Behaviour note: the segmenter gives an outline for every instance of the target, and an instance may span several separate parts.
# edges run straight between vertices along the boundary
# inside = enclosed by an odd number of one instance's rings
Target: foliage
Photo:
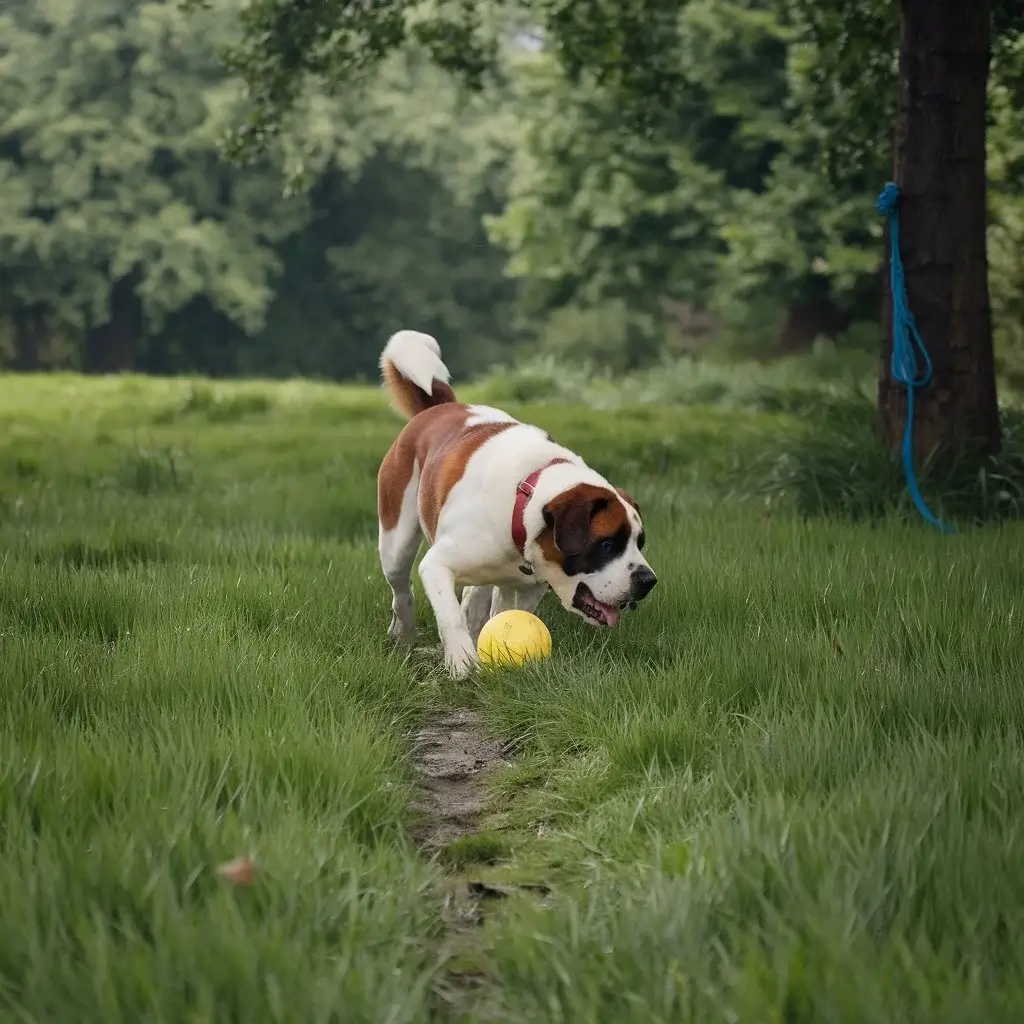
[[[735,192],[729,218],[720,228],[725,251],[719,267],[714,303],[724,319],[747,325],[750,310],[756,310],[760,302],[770,297],[790,306],[821,299],[851,315],[868,316],[874,304],[882,225],[872,213],[863,193],[831,190],[811,168],[813,157],[796,150],[776,157],[762,189]]]
[[[711,307],[728,333],[767,348],[787,332],[786,311],[804,311],[810,323],[801,345],[819,332],[835,336],[850,319],[877,318],[882,227],[872,201],[887,175],[889,127],[874,119],[860,138],[869,107],[874,118],[891,117],[885,96],[893,96],[892,12],[887,5],[862,5],[841,23],[861,33],[832,69],[828,47],[837,24],[828,5],[791,9],[749,0],[724,4],[689,0],[678,21],[686,82],[677,126],[663,117],[658,131],[624,143],[619,96],[590,83],[573,86],[550,57],[519,62],[525,93],[519,109],[523,127],[505,211],[490,221],[491,237],[511,251],[510,270],[525,280],[528,294],[599,309],[607,299],[624,296],[633,307],[664,312],[665,298]],[[1020,176],[1013,161],[1019,130],[1011,104],[1011,83],[1022,78],[1012,34],[1003,32],[993,76],[992,197],[996,223],[992,233],[993,301],[1001,349],[1019,332],[1024,315],[1014,301],[1022,243],[1016,226]],[[869,81],[887,74],[886,93],[839,89],[836,77],[863,71]],[[820,167],[839,159],[843,174],[823,178]],[[826,82],[837,86],[833,103],[822,102]],[[849,134],[841,127],[857,119]]]
[[[873,355],[822,341],[806,353],[774,359],[769,362],[673,357],[624,373],[608,369],[604,362],[559,361],[550,355],[517,362],[516,366],[500,366],[479,385],[488,401],[577,402],[594,408],[609,409],[650,406],[721,406],[734,409],[804,415],[814,413],[818,408],[854,394],[867,394],[874,377],[877,361]]]
[[[337,184],[346,214],[336,229],[323,225],[329,238],[324,256],[336,288],[359,318],[350,328],[360,357],[349,366],[374,374],[380,346],[392,331],[411,324],[442,338],[449,367],[459,376],[483,368],[516,336],[514,326],[517,289],[504,275],[504,255],[488,242],[481,220],[500,204],[508,145],[506,115],[500,94],[490,93],[464,100],[444,74],[415,54],[402,54],[382,68],[373,89],[364,96],[343,139],[345,149],[362,148],[361,164]],[[331,157],[338,171],[344,170],[337,155]],[[332,117],[338,105],[326,108]]]
[[[900,6],[898,0],[781,0],[809,42],[809,56],[802,64],[808,96],[804,116],[818,126],[824,142],[821,165],[834,182],[864,181],[864,175],[879,166],[879,139],[886,139],[886,153],[891,145],[896,106]],[[990,0],[996,56],[1017,46],[1018,34],[1024,29],[1024,2],[1020,0]],[[1018,69],[997,60],[995,75],[1016,92],[1024,82]]]
[[[732,329],[755,333],[772,299],[781,309],[816,310],[839,325],[877,305],[881,225],[870,204],[886,176],[894,109],[899,6],[892,0],[811,3],[807,0],[711,0],[550,3],[333,4],[287,18],[280,0],[259,0],[251,6],[231,61],[248,83],[252,100],[236,153],[254,154],[267,144],[302,94],[306,74],[335,87],[365,84],[388,56],[415,41],[437,65],[458,72],[470,87],[513,79],[520,125],[507,206],[488,222],[491,237],[510,252],[509,272],[521,280],[530,315],[571,304],[585,310],[620,301],[647,315],[663,315],[666,300],[714,308]],[[999,0],[993,6],[997,52],[1011,46],[1024,9],[1018,0]],[[519,51],[524,26],[545,52],[531,61]],[[1008,61],[997,62],[996,78],[1009,88],[1022,77],[1007,75]],[[819,176],[823,165],[831,171],[831,185]]]
[[[746,354],[808,346],[817,335],[839,338],[850,321],[877,319],[880,222],[871,204],[885,173],[885,147],[834,185],[817,172],[846,109],[842,90],[821,110],[818,71],[830,60],[831,4],[815,9],[820,33],[799,5],[766,0],[559,4],[319,5],[290,20],[275,2],[221,5],[188,14],[154,0],[49,0],[5,5],[0,81],[0,362],[115,369],[133,365],[146,372],[371,377],[385,335],[410,323],[438,335],[458,377],[517,362],[525,351],[624,371],[658,363],[663,351],[729,346]],[[1021,326],[1018,131],[1014,102],[1021,61],[1003,33],[995,67],[990,140],[992,296],[1002,368],[1012,374]],[[233,58],[249,77],[296,68],[285,92],[248,164],[232,165],[220,148],[224,129],[245,115],[243,89],[221,64],[221,53],[237,43]],[[343,19],[346,29],[313,53],[271,51],[312,31],[315,19]],[[704,318],[702,339],[677,326],[679,313]],[[467,68],[477,88],[465,88],[444,68]],[[885,5],[861,4],[863,18],[886,13]],[[478,55],[464,62],[458,53],[472,42]],[[440,28],[463,21],[469,35]]]
[[[666,341],[657,319],[620,299],[612,299],[593,306],[582,307],[576,304],[569,304],[552,310],[538,331],[537,348],[565,364],[597,365],[612,373],[618,373],[651,363],[663,349]]]
[[[489,220],[491,236],[510,251],[509,271],[527,280],[530,295],[545,287],[548,301],[593,305],[615,298],[664,317],[666,300],[713,308],[723,322],[744,333],[756,328],[767,300],[781,310],[804,303],[838,307],[842,315],[861,313],[874,301],[881,228],[861,193],[831,189],[813,170],[821,135],[798,123],[804,91],[797,67],[806,50],[769,0],[689,0],[679,18],[679,44],[686,86],[671,115],[663,115],[657,130],[632,139],[624,132],[619,97],[590,79],[574,85],[549,56],[516,63],[523,90],[519,106],[522,136],[514,157],[508,204],[500,217]]]
[[[1024,78],[1024,36],[1007,46],[997,58],[998,79],[992,90],[990,101],[991,124],[988,134],[988,199],[990,220],[988,244],[989,276],[997,357],[1003,370],[1018,386],[1024,383],[1024,195],[1020,187],[1024,177],[1024,107],[1016,102],[1013,87],[1005,83],[1016,78]]]
[[[588,304],[619,298],[641,307],[669,296],[696,302],[713,283],[716,251],[715,223],[722,206],[722,172],[697,161],[685,145],[672,146],[659,136],[631,138],[621,132],[620,115],[610,97],[594,81],[572,86],[549,59],[542,57],[528,65],[520,64],[522,140],[515,154],[508,203],[500,217],[489,220],[490,237],[510,251],[509,272],[538,282],[542,300],[552,305],[568,301]]]
[[[228,50],[228,64],[244,78],[249,96],[247,118],[236,126],[231,149],[235,156],[246,160],[269,146],[298,104],[310,77],[335,87],[361,85],[390,56],[407,47],[425,51],[439,68],[455,73],[472,90],[501,79],[503,43],[521,31],[540,36],[575,82],[588,72],[615,89],[624,102],[624,116],[637,128],[657,122],[662,110],[678,97],[682,83],[676,46],[679,0],[583,0],[571,3],[547,0],[534,4],[503,0],[440,0],[430,3],[408,0],[369,5],[346,1],[296,9],[286,0],[253,0],[245,9],[242,39]],[[181,0],[186,11],[209,6],[210,0]]]
[[[496,59],[494,31],[487,31],[491,7],[486,1],[442,0],[424,9],[414,0],[398,0],[378,5],[350,1],[297,7],[288,0],[256,0],[247,4],[242,17],[243,38],[227,49],[227,65],[244,78],[249,103],[248,118],[235,132],[234,155],[246,159],[265,149],[279,136],[283,118],[300,104],[311,75],[320,85],[364,84],[383,63],[409,45],[427,51],[437,66],[446,71],[458,71],[471,86],[478,88]],[[181,7],[190,12],[211,7],[210,0],[182,0]]]
[[[220,148],[224,126],[236,115],[239,87],[221,65],[220,49],[232,36],[241,6],[233,3],[185,17],[176,7],[151,0],[49,0],[47,4],[5,7],[0,55],[0,302],[0,348],[25,368],[55,360],[102,370],[135,366],[148,371],[358,376],[374,373],[378,348],[391,329],[411,323],[444,336],[453,369],[464,372],[484,364],[514,337],[512,305],[517,288],[503,276],[502,257],[485,238],[480,217],[497,208],[506,149],[499,96],[477,97],[468,108],[442,74],[412,54],[398,55],[383,68],[372,89],[346,104],[319,91],[305,94],[293,132],[248,167],[227,163]],[[288,177],[305,179],[306,188],[282,195]]]
[[[300,167],[315,215],[308,229],[281,249],[285,270],[277,301],[269,312],[267,332],[240,351],[239,372],[277,375],[289,372],[334,377],[374,376],[382,342],[397,328],[412,325],[442,338],[449,367],[459,376],[487,367],[500,349],[515,339],[516,285],[505,278],[503,254],[487,242],[481,217],[498,206],[504,160],[503,118],[499,98],[489,95],[464,104],[443,74],[412,55],[402,55],[383,67],[373,89],[353,99],[343,110],[327,96],[313,93],[285,147],[285,173],[293,178]],[[279,345],[278,338],[302,336],[306,342],[298,351]]]
[[[231,4],[192,20],[183,20],[172,6],[143,0],[111,0],[86,4],[71,0],[52,0],[45,4],[14,7],[2,16],[3,53],[0,62],[0,136],[3,140],[0,245],[7,303],[44,307],[53,324],[88,330],[124,313],[112,303],[118,282],[131,282],[130,293],[153,328],[201,295],[219,312],[250,332],[259,329],[272,294],[271,282],[279,267],[273,245],[301,226],[305,215],[302,201],[282,202],[272,176],[227,170],[218,154],[217,119],[232,102],[233,87],[226,82],[206,37],[230,24],[239,9]]]
[[[899,0],[856,0],[852,2],[804,0],[783,0],[800,31],[806,47],[796,69],[803,79],[804,102],[802,108],[804,123],[822,139],[821,165],[835,184],[863,181],[865,172],[886,166],[889,161],[882,155],[890,152],[897,100],[896,81],[899,28]]]

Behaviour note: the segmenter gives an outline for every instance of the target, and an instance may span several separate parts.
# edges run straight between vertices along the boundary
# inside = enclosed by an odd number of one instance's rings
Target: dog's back
[[[442,359],[437,342],[431,336],[413,331],[401,331],[391,337],[381,357],[382,382],[394,407],[408,419],[383,459],[378,475],[378,510],[382,532],[395,529],[406,507],[405,517],[411,516],[413,507],[428,540],[433,541],[438,517],[452,489],[463,476],[469,459],[489,440],[514,427],[527,430],[507,413],[484,406],[468,405],[457,400],[449,382],[449,372]]]

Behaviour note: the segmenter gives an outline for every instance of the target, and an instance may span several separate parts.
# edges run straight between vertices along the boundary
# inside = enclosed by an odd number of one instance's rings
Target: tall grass
[[[668,358],[647,368],[623,374],[600,369],[583,362],[568,364],[547,356],[508,367],[496,367],[481,387],[488,399],[493,401],[580,402],[605,410],[640,405],[682,405],[721,406],[767,412],[803,412],[807,407],[871,391],[878,360],[858,350],[843,352],[825,343],[806,353],[762,362],[752,360],[721,362],[696,357]]]
[[[1022,527],[1005,522],[950,538],[891,516],[868,522],[790,516],[782,505],[721,498],[720,481],[751,475],[775,445],[806,443],[800,414],[767,411],[768,402],[632,403],[609,413],[563,399],[508,404],[587,456],[639,498],[660,587],[614,631],[598,632],[544,599],[555,650],[549,662],[454,685],[438,672],[431,612],[418,602],[424,652],[407,664],[384,643],[389,598],[376,561],[374,470],[399,425],[374,391],[311,385],[63,378],[0,378],[0,1008],[8,1020],[507,1021],[1015,1021],[1024,1011],[1024,855],[1018,823],[1024,813],[1024,635],[1019,626]],[[462,703],[522,752],[492,780],[493,805],[480,858],[467,843],[432,861],[414,846],[409,731],[426,716]],[[481,927],[452,921],[449,892],[464,881],[544,883],[551,895],[491,900]],[[219,863],[254,854],[255,884],[234,888],[216,874]],[[493,399],[495,384],[486,382],[466,395]]]

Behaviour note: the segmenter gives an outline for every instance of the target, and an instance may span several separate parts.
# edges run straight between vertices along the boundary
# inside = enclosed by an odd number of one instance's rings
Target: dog
[[[411,645],[416,633],[411,573],[423,537],[430,543],[418,569],[424,591],[433,609],[449,676],[462,679],[478,664],[476,645],[481,630],[490,617],[513,607],[533,612],[549,588],[565,608],[593,625],[616,626],[622,608],[646,598],[658,581],[644,554],[645,532],[638,503],[535,425],[523,424],[499,409],[457,401],[435,337],[405,329],[390,337],[380,357],[382,384],[396,410],[408,420],[383,459],[378,472],[379,558],[393,597],[389,636],[399,644]]]

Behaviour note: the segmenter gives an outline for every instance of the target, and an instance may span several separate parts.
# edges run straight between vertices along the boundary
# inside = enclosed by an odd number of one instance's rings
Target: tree
[[[925,333],[935,366],[935,382],[920,395],[919,454],[968,445],[986,453],[998,450],[999,436],[985,254],[985,101],[991,42],[989,0],[901,0],[898,11],[893,0],[791,0],[817,48],[817,79],[833,91],[825,110],[836,129],[866,153],[865,124],[878,124],[879,112],[898,105],[898,116],[888,124],[895,151],[894,174],[903,191],[903,252],[910,303]],[[232,65],[245,76],[252,96],[251,116],[238,137],[238,152],[254,151],[272,134],[309,72],[337,83],[363,74],[386,54],[415,39],[441,66],[460,70],[475,85],[495,66],[496,36],[484,31],[495,7],[470,0],[431,6],[432,16],[414,3],[294,5],[283,0],[253,0],[247,12],[242,43],[231,54]],[[679,48],[679,14],[686,0],[575,0],[563,3],[535,3],[528,8],[548,47],[574,81],[586,72],[621,96],[623,115],[650,131],[662,122],[661,109],[678,102],[687,85]],[[894,448],[901,433],[902,399],[891,387],[885,354],[892,341],[887,327],[879,386],[883,437]],[[1019,0],[995,0],[999,31],[1014,28],[1021,13]],[[893,88],[893,66],[898,52],[898,88]],[[870,83],[888,85],[872,97]]]
[[[502,96],[492,92],[463,103],[449,77],[409,54],[397,54],[382,67],[370,90],[343,100],[314,89],[303,93],[291,133],[276,139],[259,158],[242,167],[224,160],[219,138],[240,90],[219,57],[243,5],[233,2],[187,19],[175,6],[150,0],[9,0],[0,7],[0,359],[24,371],[67,362],[98,372],[135,368],[143,372],[349,377],[373,374],[381,338],[411,318],[446,338],[447,356],[458,373],[480,368],[516,337],[513,313],[518,286],[503,275],[503,256],[485,237],[481,217],[500,208],[508,146]],[[304,178],[307,188],[284,195],[285,177]]]
[[[145,335],[201,294],[248,331],[258,330],[271,295],[270,282],[278,267],[273,244],[303,225],[306,204],[302,196],[282,203],[278,177],[255,168],[241,172],[224,161],[218,150],[218,117],[232,104],[235,87],[227,80],[209,35],[224,31],[232,10],[188,20],[169,5],[149,0],[54,0],[44,5],[11,4],[0,17],[0,178],[5,184],[0,211],[0,267],[23,366],[31,367],[39,334],[65,327],[85,334],[82,362],[87,371],[106,372],[134,368]]]
[[[997,453],[1001,439],[993,350],[986,249],[986,114],[994,29],[997,46],[1013,45],[1024,9],[1016,0],[979,0],[965,5],[954,0],[901,0],[900,6],[880,0],[840,6],[800,0],[795,5],[816,43],[821,57],[815,73],[820,96],[840,97],[832,102],[832,120],[847,127],[843,141],[833,132],[832,167],[862,165],[870,135],[882,130],[881,117],[893,117],[893,178],[900,187],[901,245],[908,301],[934,366],[933,381],[916,400],[915,449],[919,460],[943,448],[953,450],[967,446],[987,455]],[[891,448],[899,447],[906,416],[905,392],[888,371],[892,347],[891,302],[887,281],[879,394],[881,433]],[[898,63],[893,66],[891,43],[898,38]]]
[[[524,93],[519,106],[520,129],[505,212],[490,222],[491,234],[511,252],[509,271],[542,286],[553,304],[568,301],[584,307],[621,298],[634,309],[665,310],[666,301],[712,310],[729,328],[792,348],[810,345],[820,333],[838,333],[873,300],[877,311],[880,224],[865,214],[863,193],[849,184],[834,190],[813,170],[821,132],[798,121],[801,81],[789,71],[797,50],[793,30],[770,0],[689,0],[679,21],[679,48],[688,88],[657,131],[630,136],[623,128],[617,94],[589,79],[573,85],[549,55],[515,61],[515,71]]]
[[[570,84],[553,61],[543,56],[517,68],[522,91],[519,104],[518,135],[506,207],[488,221],[489,232],[510,254],[508,272],[530,283],[539,307],[556,307],[569,302],[584,306],[621,299],[638,309],[652,310],[665,298],[695,303],[713,287],[719,241],[716,230],[726,184],[721,170],[697,160],[684,139],[623,135],[613,97],[591,81]],[[703,111],[687,110],[695,124]]]
[[[991,49],[989,4],[984,0],[903,0],[893,179],[901,186],[901,241],[909,302],[934,364],[934,383],[922,396],[915,426],[916,456],[923,459],[948,442],[976,443],[985,454],[996,454],[1000,447],[1000,420],[997,400],[986,252],[986,97]],[[885,371],[880,377],[879,398],[883,436],[893,449],[899,442],[907,414],[905,390]],[[891,358],[893,341],[891,323],[887,316],[883,360]],[[887,289],[886,314],[894,299]]]
[[[282,137],[286,174],[302,173],[313,215],[309,226],[278,249],[284,269],[276,298],[268,311],[266,329],[239,353],[241,372],[368,377],[375,375],[382,337],[412,322],[443,339],[448,363],[459,376],[486,368],[518,337],[517,308],[518,284],[504,275],[504,254],[488,242],[481,221],[502,205],[511,135],[503,95],[494,91],[464,99],[448,76],[412,53],[400,53],[383,63],[370,88],[341,100],[313,88],[302,97],[291,130]]]

